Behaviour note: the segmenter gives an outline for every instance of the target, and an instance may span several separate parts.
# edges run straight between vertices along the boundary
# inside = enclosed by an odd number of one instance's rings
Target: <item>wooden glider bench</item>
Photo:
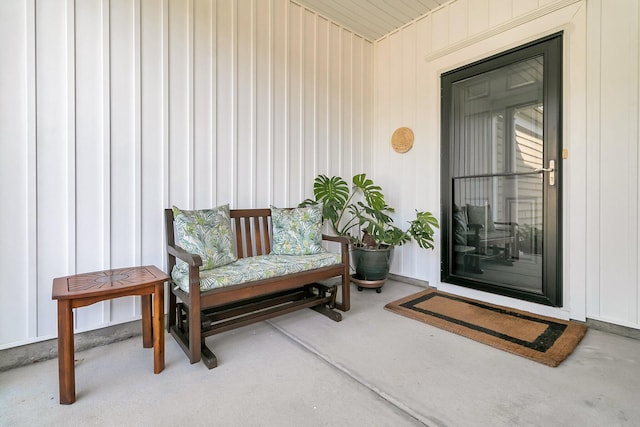
[[[168,258],[166,264],[170,275],[178,258],[188,264],[188,291],[172,280],[170,285],[167,329],[186,353],[192,364],[202,359],[209,370],[217,366],[216,356],[205,344],[206,337],[305,308],[312,308],[337,322],[343,318],[334,308],[347,312],[350,308],[349,242],[347,238],[323,235],[322,240],[336,242],[340,245],[340,254],[334,255],[340,261],[328,266],[211,289],[201,289],[200,267],[202,263],[201,257],[187,252],[176,244],[173,210],[165,209],[165,220]],[[271,257],[272,228],[271,209],[240,209],[229,211],[238,259],[264,256]],[[330,286],[317,282],[341,276],[341,301],[336,301],[337,285]]]

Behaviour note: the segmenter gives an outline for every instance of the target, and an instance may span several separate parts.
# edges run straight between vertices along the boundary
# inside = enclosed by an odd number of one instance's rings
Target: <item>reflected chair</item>
[[[480,259],[499,259],[510,263],[512,259],[517,259],[519,254],[517,227],[517,223],[511,222],[499,222],[494,219],[491,205],[477,205],[467,204],[466,206],[460,207],[454,205],[454,224],[455,242],[454,251],[463,256],[465,270],[474,273],[482,273],[480,266]]]

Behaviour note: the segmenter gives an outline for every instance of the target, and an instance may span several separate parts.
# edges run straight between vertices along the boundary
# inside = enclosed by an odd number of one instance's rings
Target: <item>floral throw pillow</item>
[[[272,207],[273,242],[272,247],[272,253],[280,255],[307,255],[316,254],[322,252],[322,208],[319,204],[302,208],[286,209],[280,209]]]
[[[207,270],[237,261],[235,249],[234,238],[232,231],[228,204],[211,209],[188,211],[173,207],[175,234],[176,232],[176,244],[188,252],[199,255],[202,259],[201,270]],[[187,264],[179,260],[178,264]]]

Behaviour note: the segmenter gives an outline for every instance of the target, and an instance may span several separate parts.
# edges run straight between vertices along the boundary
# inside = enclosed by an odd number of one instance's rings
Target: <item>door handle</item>
[[[533,171],[536,172],[549,172],[549,185],[554,187],[555,183],[555,160],[549,160],[549,167],[547,168],[538,168]]]

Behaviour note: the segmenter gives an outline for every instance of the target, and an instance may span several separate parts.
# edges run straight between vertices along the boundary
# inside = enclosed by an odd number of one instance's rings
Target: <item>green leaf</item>
[[[364,196],[367,203],[370,207],[376,210],[381,210],[387,207],[385,199],[380,186],[375,185],[371,179],[366,178],[366,174],[358,174],[353,177],[353,183],[354,189],[360,190]]]
[[[298,207],[306,207],[316,205],[319,203],[315,200],[311,199],[306,199],[304,200],[298,204]]]
[[[330,178],[324,175],[319,175],[314,181],[314,195],[317,202],[322,203],[323,207],[323,217],[329,221],[334,232],[338,233],[340,219],[349,198],[349,188],[347,183],[340,177],[335,176]]]
[[[438,228],[439,224],[436,218],[429,212],[420,212],[416,211],[416,219],[410,222],[410,227],[408,231],[422,249],[432,249],[434,246],[433,237],[435,232],[433,228]]]

